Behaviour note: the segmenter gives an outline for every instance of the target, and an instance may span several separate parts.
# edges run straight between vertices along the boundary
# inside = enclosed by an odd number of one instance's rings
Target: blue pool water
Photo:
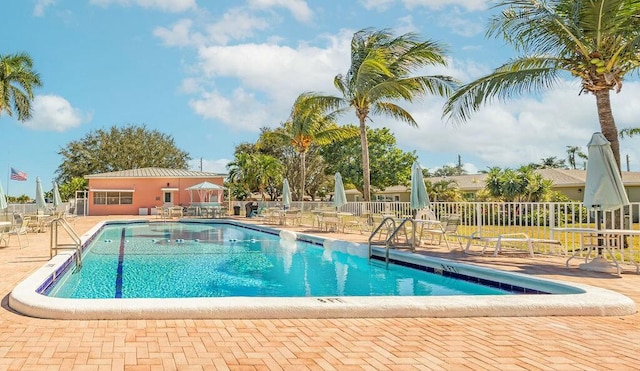
[[[168,298],[248,296],[255,297],[375,296],[505,295],[510,293],[502,290],[440,275],[391,264],[387,270],[382,263],[370,263],[366,257],[351,255],[345,252],[327,250],[311,243],[282,239],[278,236],[229,224],[179,223],[134,223],[109,225],[105,226],[86,249],[80,270],[69,270],[48,292],[49,296],[65,298]]]

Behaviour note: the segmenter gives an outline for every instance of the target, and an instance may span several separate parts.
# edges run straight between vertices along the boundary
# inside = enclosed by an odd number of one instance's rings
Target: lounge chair
[[[449,215],[441,220],[441,222],[437,224],[433,224],[424,226],[420,232],[420,239],[425,233],[432,236],[433,238],[438,237],[438,244],[440,245],[443,239],[446,245],[449,250],[451,250],[447,236],[456,237],[462,250],[462,243],[457,231],[459,225],[461,221],[460,216],[456,215]]]

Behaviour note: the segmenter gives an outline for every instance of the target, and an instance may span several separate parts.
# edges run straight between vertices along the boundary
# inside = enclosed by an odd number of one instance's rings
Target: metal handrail
[[[58,250],[66,250],[71,249],[75,250],[76,264],[79,269],[82,265],[82,259],[81,255],[82,251],[81,246],[81,241],[78,235],[63,217],[55,217],[50,223],[50,259],[54,254],[54,250],[57,256]],[[62,227],[69,237],[72,239],[73,243],[60,243],[58,239],[59,234],[58,227]]]
[[[384,242],[385,250],[385,258],[386,268],[388,268],[389,260],[389,251],[391,247],[392,243],[400,230],[403,230],[403,228],[407,222],[413,223],[413,219],[403,219],[401,223],[396,226],[396,219],[391,217],[385,217],[380,224],[374,230],[368,239],[369,259],[370,260],[372,256],[372,240],[385,225],[390,222],[393,227],[393,231],[388,235]],[[415,226],[412,227],[415,228]]]

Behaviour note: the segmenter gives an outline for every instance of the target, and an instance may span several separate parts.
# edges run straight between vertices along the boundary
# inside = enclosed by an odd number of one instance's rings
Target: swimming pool
[[[391,265],[387,270],[383,264],[369,264],[367,257],[349,254],[345,251],[333,251],[309,242],[282,239],[276,235],[228,224],[180,223],[135,223],[137,224],[105,226],[86,249],[80,270],[69,270],[44,292],[49,296],[64,298],[182,298],[205,297],[311,297],[334,296],[430,296],[453,295],[505,295],[510,293],[507,288],[499,288],[398,265]]]
[[[357,260],[366,260],[367,247],[362,245],[229,221],[198,224],[194,222],[177,224],[177,231],[169,231],[165,223],[101,223],[82,237],[87,250],[97,252],[98,260],[106,257],[117,268],[107,272],[99,269],[91,273],[110,283],[89,295],[76,276],[63,274],[73,266],[70,254],[60,254],[17,286],[10,295],[9,304],[13,309],[32,316],[50,318],[314,318],[341,317],[405,317],[422,316],[445,317],[478,316],[599,315],[619,315],[635,313],[635,304],[630,299],[608,290],[541,279],[392,250],[391,256],[394,261],[437,274],[415,273],[405,276],[405,268],[394,265],[390,272],[402,274],[384,283],[379,277],[386,274],[382,264],[360,264]],[[451,277],[464,278],[464,287],[474,280],[526,292],[543,292],[549,295],[504,295],[504,290],[489,289],[481,295],[470,296],[455,290],[443,296],[424,296],[431,286],[423,280],[425,276],[434,276],[439,280],[451,281]],[[136,270],[141,270],[144,278],[141,292],[157,285],[163,294],[131,294],[124,284],[118,289],[118,281],[131,279],[121,269],[134,260],[142,262]],[[264,284],[264,268],[276,266],[286,276],[276,284]],[[209,269],[219,275],[191,282],[185,278]],[[302,292],[274,292],[274,286],[297,286]],[[93,264],[91,256],[85,253],[83,270],[90,272]],[[232,287],[218,288],[220,275],[233,282]],[[151,255],[162,255],[161,264],[145,264]],[[153,269],[167,264],[173,267],[170,273],[156,273]],[[205,262],[190,258],[195,251],[205,252]],[[315,274],[326,287],[310,286]],[[219,296],[201,290],[203,286],[213,286]],[[374,280],[362,280],[363,271],[368,271]],[[59,280],[70,284],[67,288],[53,286]],[[372,287],[368,294],[361,291],[359,285]],[[264,253],[271,250],[278,251],[268,259]],[[190,291],[189,295],[176,295],[174,288],[181,292]],[[152,266],[152,273],[144,270],[145,265]],[[248,272],[249,276],[238,276],[239,271]],[[122,245],[127,245],[126,254],[121,251]],[[237,260],[242,254],[250,260]],[[171,280],[164,280],[164,276],[173,276]],[[123,227],[131,228],[128,235]],[[184,269],[193,264],[193,270]],[[180,281],[190,282],[181,286]]]

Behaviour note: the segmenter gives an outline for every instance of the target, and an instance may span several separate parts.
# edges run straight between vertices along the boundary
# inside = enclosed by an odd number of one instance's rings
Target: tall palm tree
[[[325,103],[341,112],[351,108],[354,109],[359,122],[359,130],[361,139],[363,174],[363,196],[365,201],[370,201],[370,167],[366,124],[371,114],[382,114],[405,122],[412,126],[418,126],[411,114],[396,103],[400,100],[411,102],[416,98],[430,93],[441,96],[447,96],[455,86],[454,80],[447,76],[414,76],[413,73],[419,69],[428,66],[446,66],[445,47],[431,40],[419,41],[416,34],[410,33],[394,37],[389,29],[381,30],[365,29],[354,33],[351,44],[351,66],[346,74],[337,75],[334,80],[334,84],[340,93],[339,97],[325,97]]]
[[[0,117],[4,111],[8,116],[13,116],[15,110],[17,114],[17,120],[22,121],[30,119],[32,114],[32,108],[31,103],[34,99],[33,88],[42,86],[42,83],[38,73],[33,70],[33,63],[31,57],[25,53],[15,53],[17,54],[0,55]]]
[[[300,156],[300,176],[299,201],[304,200],[306,176],[306,164],[305,157],[312,144],[321,145],[325,145],[337,140],[346,139],[358,135],[358,131],[354,128],[349,126],[343,127],[338,126],[335,122],[335,116],[336,112],[330,113],[327,107],[323,106],[319,95],[312,93],[302,93],[296,100],[292,108],[288,121],[283,124],[279,129],[272,132],[266,133],[266,138],[273,136],[279,137],[288,142],[293,146]]]
[[[620,161],[618,134],[610,103],[610,90],[621,91],[624,76],[640,67],[638,56],[640,49],[640,0],[503,0],[496,7],[504,8],[500,14],[492,18],[487,36],[500,35],[523,55],[506,63],[489,74],[462,87],[450,97],[445,106],[444,115],[456,121],[466,121],[472,112],[478,110],[480,106],[496,98],[503,99],[524,93],[539,92],[556,84],[562,71],[569,72],[582,83],[580,93],[585,92],[595,95],[598,115],[601,131],[610,143],[619,167]]]

